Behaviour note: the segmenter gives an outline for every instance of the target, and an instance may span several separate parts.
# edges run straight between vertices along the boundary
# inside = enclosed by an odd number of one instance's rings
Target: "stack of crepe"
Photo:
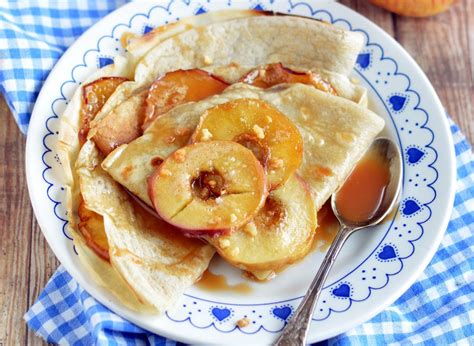
[[[345,179],[384,125],[383,120],[367,108],[366,90],[348,78],[363,43],[361,35],[315,20],[290,16],[278,16],[263,12],[234,10],[212,13],[185,19],[129,40],[127,57],[115,57],[115,63],[98,71],[79,87],[62,117],[58,150],[65,171],[70,227],[80,259],[97,282],[106,287],[127,306],[135,310],[161,313],[173,305],[183,292],[200,278],[216,251],[227,261],[261,279],[269,279],[275,271],[304,257],[310,249],[317,227],[316,214],[323,204]],[[173,191],[178,176],[197,163],[235,162],[234,153],[240,153],[253,168],[239,169],[233,184],[243,187],[245,180],[252,181],[253,210],[246,214],[238,208],[241,199],[236,192],[234,208],[217,209],[221,200],[230,205],[231,196],[224,189],[210,199],[208,185],[206,198],[196,202],[197,198],[175,207],[175,201],[192,190],[197,176],[186,178],[188,186]],[[202,215],[217,215],[221,215],[201,225]],[[191,208],[194,202],[207,207],[206,212]],[[222,221],[222,214],[231,216],[229,221]]]

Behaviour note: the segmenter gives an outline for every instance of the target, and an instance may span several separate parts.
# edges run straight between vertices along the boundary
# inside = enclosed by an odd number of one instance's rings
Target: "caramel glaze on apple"
[[[241,134],[234,138],[234,141],[242,145],[251,151],[262,165],[262,167],[266,169],[268,165],[268,163],[270,156],[270,150],[268,146],[259,139],[259,138],[252,134],[245,133]]]
[[[265,225],[270,229],[272,229],[272,226],[276,225],[282,221],[285,217],[285,211],[280,201],[269,196],[266,200],[264,205],[261,211],[255,218],[255,222]]]
[[[198,176],[191,181],[191,187],[195,196],[203,200],[214,199],[218,198],[226,193],[226,187],[225,180],[219,172],[214,170],[212,171],[201,171]]]

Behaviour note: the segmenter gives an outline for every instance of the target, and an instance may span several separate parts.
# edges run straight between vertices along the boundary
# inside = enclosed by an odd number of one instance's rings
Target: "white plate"
[[[369,319],[393,302],[410,286],[427,265],[437,248],[446,228],[454,198],[454,151],[449,129],[442,106],[427,78],[409,55],[391,38],[378,27],[360,15],[335,2],[263,1],[205,1],[166,1],[131,3],[112,13],[91,28],[65,53],[49,76],[37,100],[29,128],[26,157],[28,185],[35,213],[42,230],[56,256],[83,288],[113,311],[144,328],[170,338],[186,342],[206,342],[237,343],[251,342],[270,343],[291,316],[323,258],[322,253],[313,253],[300,263],[291,267],[270,283],[262,284],[252,283],[253,293],[246,295],[233,294],[224,292],[212,293],[191,287],[176,307],[160,318],[144,316],[125,309],[108,293],[94,283],[79,262],[66,228],[64,201],[65,195],[59,179],[61,168],[55,149],[57,138],[58,120],[71,96],[82,80],[100,66],[113,62],[114,55],[122,53],[120,38],[123,32],[143,33],[156,26],[195,14],[226,8],[257,8],[318,18],[364,34],[366,44],[359,56],[353,74],[369,90],[372,106],[387,121],[386,131],[400,146],[404,160],[403,190],[400,208],[394,218],[374,229],[354,235],[345,246],[332,271],[315,312],[309,338],[312,343],[337,335]],[[225,273],[231,283],[242,281],[239,272],[217,260],[212,269],[216,273]],[[236,328],[236,321],[245,316],[251,320],[250,325],[242,329]]]

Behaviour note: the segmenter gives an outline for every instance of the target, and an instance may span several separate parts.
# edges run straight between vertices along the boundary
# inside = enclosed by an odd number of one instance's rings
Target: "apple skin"
[[[160,217],[167,222],[183,230],[188,236],[192,234],[197,236],[222,234],[242,226],[256,214],[263,204],[268,193],[267,188],[266,176],[263,168],[250,150],[232,141],[212,141],[192,144],[180,149],[168,157],[163,162],[148,179],[148,193],[153,206]],[[222,195],[201,197],[198,193],[195,186],[196,179],[201,179],[202,174],[216,170],[222,176],[223,184]],[[208,189],[208,185],[203,188]]]
[[[318,74],[312,71],[301,72],[295,71],[283,66],[281,63],[272,63],[255,69],[249,72],[240,79],[241,82],[265,89],[284,83],[299,83],[313,86],[317,89],[337,96],[338,94],[334,87],[330,83],[330,82],[324,79]]]

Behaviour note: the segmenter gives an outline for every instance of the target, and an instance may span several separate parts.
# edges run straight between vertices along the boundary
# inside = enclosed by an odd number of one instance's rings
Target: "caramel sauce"
[[[252,151],[252,152],[260,163],[261,163],[264,168],[266,168],[270,157],[270,150],[267,144],[266,144],[261,140],[254,135],[246,133],[244,133],[235,137],[233,140],[234,141],[242,145],[248,149]]]
[[[327,250],[333,241],[340,227],[340,223],[332,211],[331,203],[329,199],[318,212],[317,219],[318,217],[318,224],[315,237],[313,241],[313,250],[323,251],[322,252]]]
[[[224,275],[218,275],[206,270],[203,274],[201,278],[196,284],[196,286],[204,290],[213,292],[220,291],[224,291],[238,293],[246,294],[252,292],[252,288],[246,283],[241,283],[234,285],[230,285]]]
[[[368,153],[357,165],[337,194],[337,201],[338,211],[343,218],[349,221],[356,222],[360,222],[371,219],[374,216],[381,204],[387,187],[390,181],[390,173],[388,165],[380,156],[375,153]]]
[[[199,198],[205,200],[211,199],[215,199],[225,194],[226,190],[225,184],[225,180],[219,172],[215,171],[201,171],[199,176],[193,179],[191,183],[191,187],[194,194]]]

